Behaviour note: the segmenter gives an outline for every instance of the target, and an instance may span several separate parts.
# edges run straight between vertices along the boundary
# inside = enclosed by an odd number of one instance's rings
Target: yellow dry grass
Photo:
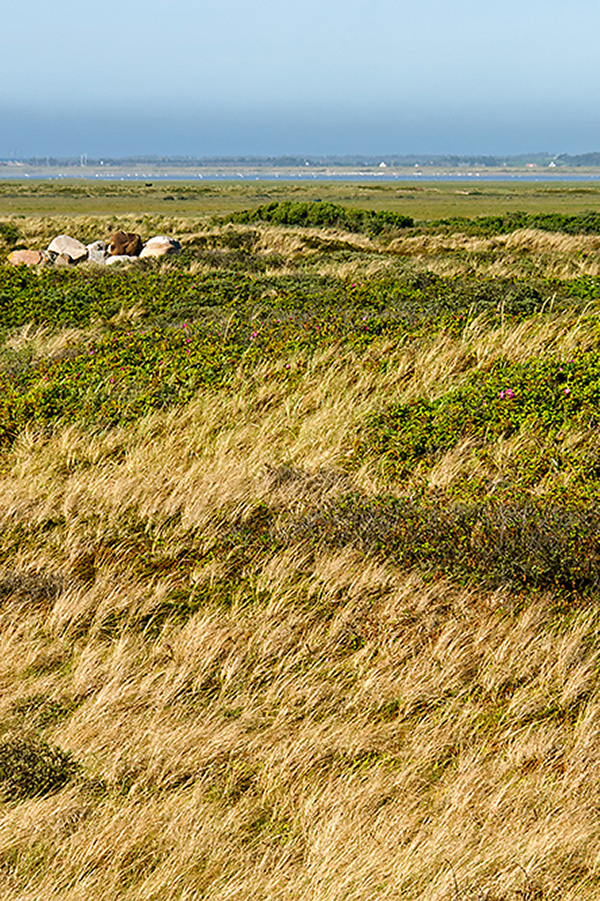
[[[491,277],[521,277],[535,275],[544,277],[565,279],[583,275],[597,276],[600,272],[600,239],[594,235],[572,236],[532,229],[521,229],[509,234],[490,237],[474,237],[458,233],[449,235],[437,234],[426,234],[397,238],[389,243],[387,250],[403,259],[409,259],[435,274],[448,276],[469,274]]]
[[[69,234],[85,242],[97,240],[106,240],[116,231],[139,232],[145,240],[153,234],[161,233],[187,235],[203,227],[206,223],[206,217],[188,218],[147,214],[136,215],[130,214],[95,216],[84,215],[28,216],[5,217],[5,221],[12,221],[19,229],[26,243],[34,249],[43,249],[58,234]]]
[[[117,230],[139,232],[144,239],[156,234],[169,234],[177,237],[185,249],[201,252],[201,258],[189,260],[189,269],[196,273],[207,273],[235,263],[236,254],[251,254],[258,264],[264,263],[266,275],[290,274],[307,267],[321,275],[354,279],[396,273],[430,272],[442,276],[464,276],[567,279],[583,275],[600,276],[600,237],[591,235],[572,236],[524,228],[509,234],[486,238],[455,234],[423,234],[400,237],[391,240],[330,229],[235,224],[215,225],[209,215],[190,217],[130,213],[117,215],[31,216],[7,216],[4,221],[15,223],[23,237],[22,242],[32,249],[44,249],[56,234],[69,233],[86,242],[107,238]],[[173,262],[166,260],[159,264],[168,269]]]
[[[63,718],[42,728],[46,737],[73,754],[83,767],[83,778],[51,796],[0,807],[0,897],[13,901],[127,899],[150,901],[328,901],[576,899],[600,898],[600,696],[597,689],[599,616],[593,607],[560,614],[551,595],[523,602],[504,590],[491,595],[397,569],[388,561],[369,558],[352,548],[325,550],[299,541],[248,560],[210,552],[230,525],[248,520],[261,502],[299,514],[313,502],[354,485],[367,492],[389,488],[373,460],[352,476],[343,469],[356,423],[389,400],[440,393],[501,355],[516,360],[548,350],[566,353],[593,340],[593,322],[556,317],[492,330],[480,319],[459,335],[401,347],[382,342],[361,358],[334,350],[291,362],[296,378],[286,383],[270,365],[242,372],[230,393],[203,392],[188,406],[100,435],[69,427],[48,438],[29,430],[4,454],[0,474],[0,653],[0,720],[11,728],[22,701],[63,704]],[[205,598],[187,618],[144,630],[145,617],[170,600]],[[445,486],[473,463],[465,444],[433,470],[431,485]],[[24,330],[9,340],[44,343],[46,336]],[[498,456],[516,450],[497,444]]]

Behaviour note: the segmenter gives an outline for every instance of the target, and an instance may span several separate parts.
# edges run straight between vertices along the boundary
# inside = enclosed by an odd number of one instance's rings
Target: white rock
[[[54,266],[59,267],[69,267],[75,265],[74,261],[67,253],[62,253],[54,258]]]
[[[51,253],[59,255],[68,255],[74,263],[75,262],[86,259],[88,254],[86,246],[78,240],[66,235],[59,235],[53,239],[47,249]]]
[[[181,246],[179,242],[167,236],[161,235],[150,238],[145,244],[140,254],[140,258],[149,257],[159,257],[168,254],[178,253],[181,250]]]
[[[99,263],[104,263],[108,254],[107,244],[103,241],[99,240],[87,245],[88,261]]]
[[[127,255],[114,255],[106,257],[105,264],[109,266],[119,263],[131,263],[135,261],[139,257],[134,257]]]

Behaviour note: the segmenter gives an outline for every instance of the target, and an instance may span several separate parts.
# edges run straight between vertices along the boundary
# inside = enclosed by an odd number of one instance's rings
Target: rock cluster
[[[59,235],[52,240],[46,250],[16,250],[9,254],[7,260],[10,265],[36,266],[46,264],[57,266],[72,266],[85,261],[102,265],[110,265],[120,262],[131,262],[137,259],[152,257],[154,258],[177,253],[181,250],[180,242],[170,237],[161,235],[150,238],[145,244],[139,234],[120,231],[112,235],[108,242],[98,240],[87,245],[69,235]]]

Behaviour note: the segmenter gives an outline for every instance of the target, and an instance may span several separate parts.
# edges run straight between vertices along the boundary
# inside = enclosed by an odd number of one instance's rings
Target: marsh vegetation
[[[85,240],[116,230],[174,234],[184,247],[179,256],[118,271],[85,265],[69,270],[0,267],[0,893],[6,899],[294,899],[298,901],[595,899],[599,891],[600,754],[599,613],[600,240],[591,203],[546,193],[545,204],[515,223],[505,208],[416,215],[410,205],[389,207],[413,222],[336,215],[335,222],[286,224],[223,204],[188,216],[140,211],[132,194],[129,213],[2,216],[1,253],[67,232]]]

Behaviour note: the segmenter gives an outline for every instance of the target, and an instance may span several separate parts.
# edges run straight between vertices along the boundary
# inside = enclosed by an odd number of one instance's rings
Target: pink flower
[[[565,395],[569,395],[570,394],[570,390],[567,386],[567,388],[565,388],[563,392]]]

